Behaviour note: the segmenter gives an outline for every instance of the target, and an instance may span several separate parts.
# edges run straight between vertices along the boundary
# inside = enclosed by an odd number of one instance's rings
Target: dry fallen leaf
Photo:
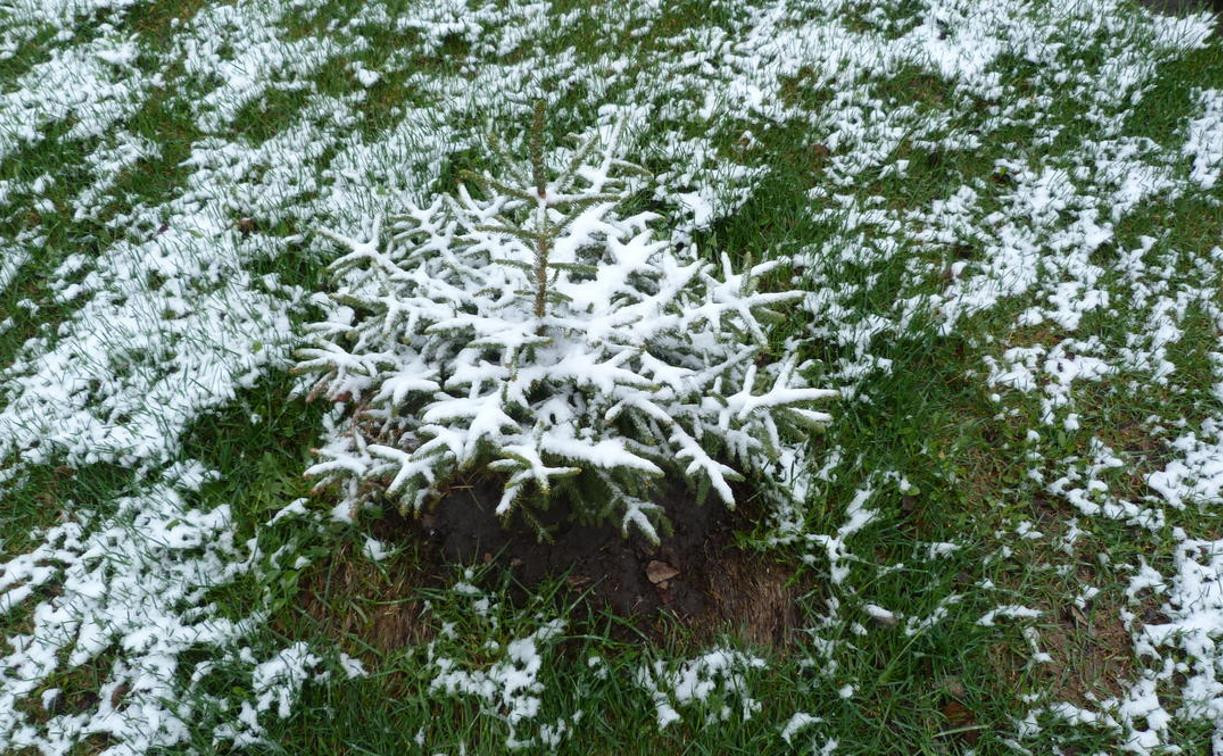
[[[956,677],[946,677],[942,682],[942,686],[945,693],[953,698],[960,699],[964,698],[967,694],[966,689],[960,678]]]
[[[650,582],[656,585],[672,579],[680,574],[679,570],[664,562],[657,560],[651,560],[646,567],[646,575]]]
[[[1068,604],[1064,610],[1064,617],[1073,624],[1076,628],[1080,628],[1088,626],[1088,620],[1086,614],[1077,606],[1073,604]]]
[[[131,686],[126,683],[122,683],[111,693],[111,707],[117,710],[127,694],[130,690]]]
[[[965,743],[971,746],[980,738],[980,729],[974,714],[968,707],[956,700],[949,700],[943,705],[941,710],[950,728],[945,734],[954,734]]]

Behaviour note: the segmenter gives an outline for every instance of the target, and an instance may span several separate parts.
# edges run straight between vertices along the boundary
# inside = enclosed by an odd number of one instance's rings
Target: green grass
[[[854,602],[842,614],[870,629],[857,635],[846,622],[818,634],[839,644],[835,672],[799,661],[821,657],[811,637],[785,649],[749,648],[769,661],[767,669],[749,672],[750,690],[763,706],[754,717],[704,726],[704,710],[660,732],[650,698],[630,683],[638,669],[660,655],[698,653],[679,638],[671,649],[624,638],[623,620],[587,608],[558,580],[521,602],[493,569],[477,579],[507,606],[495,638],[505,642],[537,626],[538,615],[565,617],[569,623],[542,670],[542,712],[524,731],[584,712],[558,750],[568,753],[777,753],[779,731],[797,710],[822,717],[818,731],[852,753],[1000,753],[1026,708],[1017,695],[1053,689],[1081,702],[1086,689],[1113,694],[1108,677],[1134,671],[1127,636],[1115,627],[1128,574],[1097,562],[1106,553],[1115,566],[1146,560],[1166,573],[1171,527],[1222,528],[1218,513],[1177,512],[1155,534],[1097,517],[1073,556],[1051,546],[1075,512],[1027,477],[1024,433],[1040,423],[1037,398],[1014,401],[1021,414],[1000,420],[981,375],[983,355],[1037,340],[1011,328],[1019,304],[973,318],[953,337],[936,337],[933,324],[920,320],[906,337],[876,336],[870,352],[893,362],[890,372],[871,374],[858,388],[867,401],[841,402],[818,451],[839,443],[844,460],[838,479],[813,491],[808,514],[810,533],[833,533],[843,524],[845,505],[863,485],[879,489],[870,505],[888,526],[868,528],[852,538]],[[471,663],[488,662],[487,628],[475,624],[454,593],[441,589],[455,574],[403,577],[433,569],[409,543],[390,561],[373,566],[359,555],[368,523],[316,532],[300,524],[265,531],[261,525],[290,501],[311,493],[301,474],[318,439],[322,406],[288,398],[293,379],[277,373],[190,430],[182,454],[222,473],[195,496],[198,507],[231,506],[242,538],[260,534],[266,553],[287,544],[316,561],[309,568],[281,570],[274,586],[253,575],[214,596],[228,617],[271,605],[274,617],[251,644],[267,651],[294,640],[343,649],[365,661],[370,677],[308,685],[289,719],[271,721],[269,751],[289,753],[412,753],[423,728],[430,749],[496,753],[505,742],[506,726],[472,701],[436,696],[420,638],[435,638],[445,621],[461,627],[450,653]],[[816,150],[822,136],[792,124],[762,133],[755,159],[766,173],[745,205],[696,237],[700,248],[753,259],[817,248],[838,231],[811,217],[808,190],[820,180],[828,156]],[[1211,389],[1218,328],[1198,309],[1167,356],[1191,391],[1129,393],[1123,379],[1074,388],[1085,428],[1116,431],[1102,440],[1149,472],[1159,462],[1160,443],[1141,436],[1140,420],[1153,413],[1197,422],[1219,408]],[[0,238],[38,226],[48,239],[18,284],[0,297],[0,311],[17,322],[0,340],[0,365],[7,365],[27,338],[53,332],[73,307],[49,305],[45,286],[58,262],[73,252],[104,247],[119,236],[103,226],[17,213],[0,220]],[[132,483],[131,471],[98,465],[72,470],[38,467],[4,503],[0,552],[9,557],[31,547],[30,529],[55,523],[66,507],[99,507]],[[120,176],[112,213],[162,201],[181,190],[189,172],[181,164],[201,135],[193,128],[187,93],[156,95],[126,127],[157,142],[163,152]],[[861,197],[881,195],[893,213],[919,208],[972,180],[992,181],[994,158],[1013,156],[1010,149],[988,144],[981,152],[932,154],[903,143],[898,153],[912,161],[909,173],[849,189]],[[1223,87],[1223,49],[1217,44],[1161,66],[1159,82],[1132,114],[1124,133],[1173,145],[1198,87]],[[897,298],[933,291],[943,283],[934,276],[915,292],[909,288],[908,254],[832,269],[809,286],[862,285],[847,303],[855,314],[894,314]],[[1221,241],[1221,209],[1194,197],[1137,214],[1120,225],[1115,245],[1131,249],[1142,234],[1168,234],[1174,244],[1198,249]],[[361,134],[370,138],[396,121],[395,108],[429,104],[401,82],[418,70],[455,75],[470,52],[457,40],[448,40],[440,53],[371,87],[359,109]],[[50,171],[60,178],[50,197],[60,208],[88,177],[69,171],[93,145],[70,142],[53,132],[0,165],[0,178],[25,179]],[[306,101],[302,92],[275,91],[245,107],[224,138],[260,143],[292,125]],[[1024,666],[1030,654],[1017,622],[1000,630],[977,625],[980,615],[1002,603],[1026,604],[1046,612],[1035,626],[1056,643],[1053,668]],[[937,109],[957,94],[936,76],[904,69],[876,88],[883,100]],[[186,19],[205,4],[193,0],[138,5],[123,23],[156,50],[171,32],[170,18]],[[902,609],[906,617],[927,617],[956,593],[944,620],[910,638],[899,626],[878,627],[856,608],[861,602]],[[657,53],[659,40],[691,26],[726,22],[699,2],[672,7],[640,49]],[[312,291],[321,287],[321,260],[304,250],[255,266]],[[1120,344],[1137,312],[1127,313],[1125,286],[1113,287],[1120,316],[1088,315],[1078,336]],[[1052,726],[1033,746],[1108,751],[1118,746],[1113,734]],[[329,62],[310,79],[316,92],[336,96],[356,88],[345,55]],[[588,58],[625,40],[604,40],[590,23],[552,40],[558,49],[574,45]],[[0,81],[10,81],[44,57],[48,37],[41,34],[0,65]],[[334,3],[312,17],[293,20],[293,35],[314,35],[353,11],[357,3]],[[1051,433],[1048,461],[1087,454],[1092,433]],[[389,643],[378,615],[408,605],[414,642]],[[1077,103],[1062,103],[1057,151],[1086,134]],[[816,339],[805,353],[826,372],[853,352],[848,346]],[[1065,607],[1082,574],[1108,588],[1079,616]],[[374,68],[405,40],[384,30],[357,59]],[[442,186],[484,156],[460,152],[443,156]],[[828,610],[822,589],[799,601],[800,615],[813,627]],[[1124,469],[1103,477],[1118,492],[1141,497],[1141,482]],[[964,546],[944,559],[923,559],[925,543],[952,540]],[[975,261],[980,250],[966,249],[919,261],[938,271],[958,256]],[[921,492],[906,496],[879,477],[886,470],[906,476]],[[88,673],[58,681],[75,698],[97,682]],[[1041,542],[1013,538],[1015,525],[1027,519],[1046,532]],[[208,751],[215,712],[197,722],[195,745]],[[825,564],[798,567],[799,584],[824,583]],[[830,93],[805,91],[795,83],[795,100],[815,109]],[[212,683],[214,692],[249,683],[237,669]],[[743,126],[733,123],[717,141],[729,155]],[[1187,744],[1205,743],[1208,733],[1190,728],[1176,733]],[[305,231],[286,224],[258,229],[274,237]],[[1007,82],[1021,84],[1032,71],[1016,61]],[[15,304],[28,296],[44,306],[35,317]],[[591,655],[605,659],[610,675],[586,665]],[[784,331],[799,334],[807,325],[797,316]],[[1004,544],[1015,549],[1012,559],[993,558]],[[864,31],[873,25],[851,18],[846,25]],[[1021,128],[1007,138],[1020,143],[1028,136]],[[780,552],[797,561],[799,549]]]
[[[4,503],[6,512],[0,553],[11,555],[22,553],[38,543],[38,539],[30,539],[30,533],[35,529],[51,525],[66,514],[75,511],[94,511],[104,513],[110,501],[130,490],[136,481],[131,471],[116,465],[100,463],[76,468],[65,465],[37,467],[24,477],[17,488],[6,495]]]

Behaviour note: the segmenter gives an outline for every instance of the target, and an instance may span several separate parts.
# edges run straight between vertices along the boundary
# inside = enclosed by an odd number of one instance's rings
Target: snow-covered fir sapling
[[[501,487],[498,515],[525,514],[559,499],[579,520],[615,520],[627,536],[630,524],[657,542],[657,527],[669,525],[657,500],[662,478],[686,479],[703,499],[710,489],[727,508],[735,505],[734,480],[768,477],[784,437],[829,420],[808,405],[837,393],[804,386],[791,352],[769,360],[765,323],[779,316],[773,308],[802,297],[798,291],[760,292],[754,284],[785,261],[758,262],[737,273],[725,253],[715,265],[697,253],[654,238],[651,227],[661,219],[650,212],[624,213],[625,201],[647,184],[642,170],[620,159],[622,128],[606,125],[575,146],[546,150],[544,112],[538,105],[529,135],[527,164],[506,158],[502,172],[467,176],[470,184],[421,206],[410,202],[386,228],[377,220],[361,239],[327,232],[345,251],[329,266],[336,282],[328,319],[310,326],[311,344],[300,351],[300,369],[322,373],[315,390],[327,392],[349,432],[336,434],[307,473],[340,488],[353,510],[372,497],[396,499],[405,512],[417,512],[439,500],[459,478],[486,471]]]

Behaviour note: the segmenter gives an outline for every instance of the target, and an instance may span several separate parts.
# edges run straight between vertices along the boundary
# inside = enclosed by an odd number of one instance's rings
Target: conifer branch
[[[536,289],[534,305],[534,316],[541,320],[545,317],[548,291],[548,259],[552,243],[549,228],[547,188],[547,179],[543,153],[543,135],[546,111],[543,99],[535,102],[530,138],[531,161],[535,186],[538,218],[536,239],[535,270]],[[539,327],[542,333],[542,322]]]
[[[330,267],[336,284],[329,319],[309,327],[311,342],[300,351],[297,369],[320,374],[319,388],[343,410],[342,426],[308,472],[326,482],[343,482],[354,509],[369,495],[397,496],[405,512],[421,512],[463,471],[478,466],[503,480],[498,513],[531,515],[532,507],[563,490],[597,490],[597,500],[570,499],[567,505],[589,517],[608,517],[626,533],[632,526],[654,541],[667,520],[655,499],[659,477],[688,481],[702,498],[709,491],[722,506],[735,505],[735,481],[766,476],[788,432],[806,433],[827,423],[830,416],[811,407],[836,393],[805,386],[788,351],[769,361],[768,327],[778,314],[769,308],[791,301],[801,293],[760,291],[759,281],[783,262],[772,260],[735,270],[726,254],[714,265],[690,245],[682,251],[652,237],[657,218],[649,213],[622,215],[618,208],[644,184],[646,173],[621,158],[618,128],[607,142],[592,137],[549,153],[545,146],[546,108],[541,100],[533,107],[525,160],[514,161],[495,172],[464,175],[483,190],[474,198],[464,187],[423,207],[410,204],[384,235],[377,224],[360,238],[324,233],[343,250]]]

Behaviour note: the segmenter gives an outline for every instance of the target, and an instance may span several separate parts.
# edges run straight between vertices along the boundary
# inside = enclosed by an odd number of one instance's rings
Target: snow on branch
[[[786,261],[772,260],[736,271],[726,254],[714,265],[691,247],[681,250],[653,236],[659,217],[647,212],[623,213],[627,201],[647,185],[643,171],[620,158],[620,131],[611,127],[573,147],[544,151],[542,111],[536,111],[526,164],[507,160],[501,174],[468,175],[469,184],[424,206],[408,205],[387,223],[376,221],[359,238],[324,231],[342,250],[330,267],[334,282],[328,319],[310,326],[311,343],[300,351],[299,369],[319,373],[318,388],[342,409],[342,423],[308,472],[326,483],[341,482],[354,507],[373,494],[398,497],[404,511],[420,511],[466,470],[483,469],[503,478],[500,515],[541,500],[569,480],[597,492],[598,502],[572,496],[569,506],[607,517],[656,541],[661,508],[651,503],[658,477],[679,476],[734,507],[732,482],[769,472],[783,435],[826,423],[830,416],[809,406],[837,392],[806,387],[796,373],[793,353],[770,361],[767,324],[783,317],[774,309],[801,298],[800,291],[758,292],[757,281]]]

